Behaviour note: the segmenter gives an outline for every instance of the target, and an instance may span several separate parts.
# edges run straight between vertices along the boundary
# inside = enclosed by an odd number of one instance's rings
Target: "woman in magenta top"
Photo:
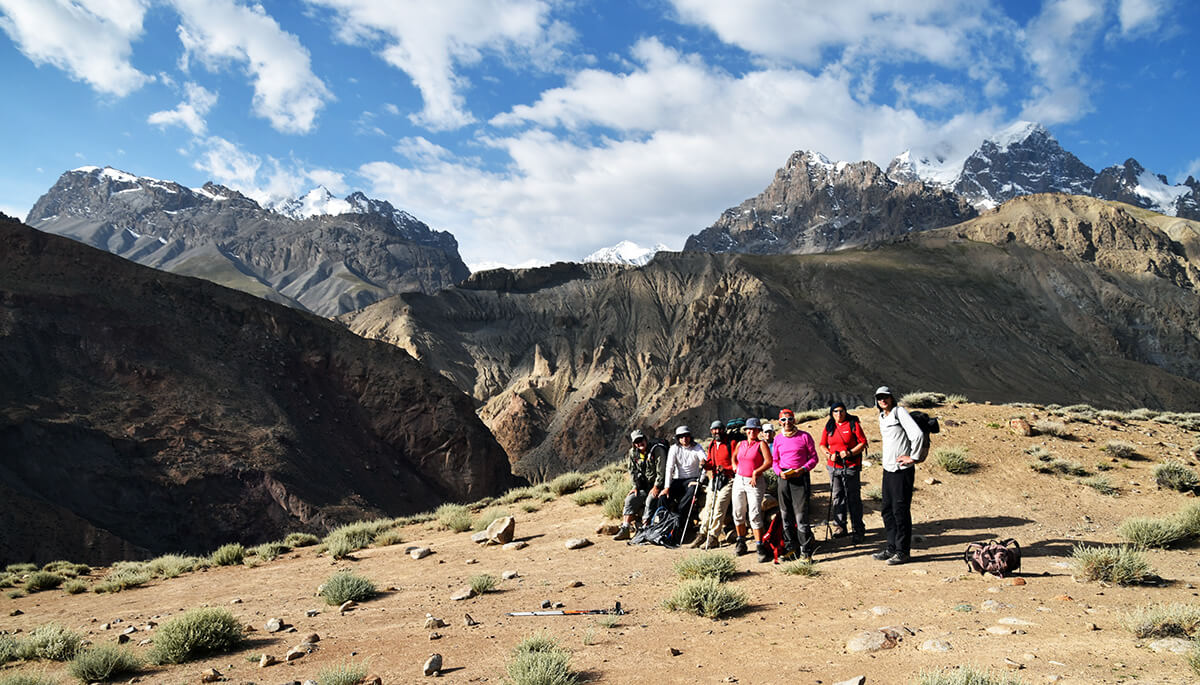
[[[769,550],[763,543],[764,528],[761,511],[761,504],[765,489],[765,479],[760,475],[772,465],[772,459],[767,444],[759,439],[761,426],[757,417],[746,420],[747,439],[738,445],[733,462],[735,473],[733,491],[733,515],[738,538],[735,551],[739,556],[748,553],[746,541],[747,519],[752,526],[760,562],[770,560]]]
[[[781,434],[775,437],[773,445],[774,469],[779,476],[777,492],[783,523],[783,534],[787,549],[785,558],[801,558],[810,559],[815,547],[815,541],[808,520],[808,511],[811,494],[810,472],[819,462],[814,441],[810,435],[796,426],[794,414],[791,409],[782,409],[778,417],[783,428]]]

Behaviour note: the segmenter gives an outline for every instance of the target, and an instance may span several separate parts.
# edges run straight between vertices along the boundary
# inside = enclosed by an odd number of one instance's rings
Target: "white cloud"
[[[306,177],[316,184],[323,186],[335,195],[343,195],[349,193],[349,186],[346,181],[344,174],[330,170],[324,169],[314,169],[306,172]]]
[[[1120,29],[1123,34],[1136,34],[1152,32],[1158,29],[1171,6],[1170,0],[1119,0],[1117,13]]]
[[[217,94],[204,88],[193,82],[187,82],[185,86],[185,100],[174,109],[152,113],[148,118],[148,123],[162,127],[177,125],[185,127],[194,135],[202,135],[206,129],[206,123],[204,117],[217,101]]]
[[[1200,179],[1200,158],[1197,158],[1190,161],[1183,172],[1177,175],[1176,183],[1182,183],[1190,176],[1194,179]]]
[[[193,55],[212,70],[220,69],[227,63],[241,63],[252,81],[254,91],[253,108],[256,114],[267,119],[275,130],[288,133],[306,133],[314,128],[317,115],[332,96],[322,80],[313,73],[309,53],[295,36],[283,30],[273,18],[267,15],[261,5],[243,6],[232,0],[170,0],[180,14],[183,21],[177,32],[185,49],[185,68]]]
[[[479,62],[487,51],[502,56],[544,54],[569,35],[560,25],[548,22],[549,3],[541,0],[494,0],[487,2],[472,0],[440,0],[436,2],[377,2],[373,0],[307,0],[311,4],[325,6],[336,12],[338,38],[350,44],[375,47],[386,62],[406,73],[421,94],[424,106],[421,113],[409,116],[413,122],[435,130],[451,130],[473,122],[474,118],[467,108],[463,92],[470,85],[455,69]]]
[[[914,83],[902,77],[896,77],[893,81],[892,87],[898,94],[898,106],[907,107],[910,103],[935,110],[960,109],[964,99],[964,95],[961,89],[952,85],[934,79],[930,79],[922,83]]]
[[[296,197],[309,190],[315,185],[323,185],[335,194],[347,193],[349,187],[342,173],[322,168],[306,168],[305,164],[295,159],[281,160],[268,155],[265,159],[222,137],[212,136],[193,141],[193,149],[187,153],[194,156],[193,167],[209,175],[214,182],[235,189],[261,204],[274,200]]]
[[[901,3],[890,0],[866,0],[851,2],[829,2],[825,0],[743,0],[737,3],[718,0],[670,0],[681,21],[710,28],[724,41],[766,58],[814,66],[822,64],[825,49],[845,49],[855,56],[886,54],[901,59],[921,59],[943,65],[954,65],[969,53],[967,40],[973,35],[997,29],[994,16],[983,3],[964,3],[947,0]]]
[[[437,227],[453,230],[467,263],[580,258],[594,249],[628,239],[680,249],[686,237],[712,223],[723,209],[760,192],[793,149],[813,149],[844,160],[871,159],[884,166],[903,144],[946,148],[963,156],[998,125],[1000,114],[990,111],[962,114],[940,125],[924,121],[911,111],[861,102],[852,93],[854,79],[844,71],[813,75],[797,69],[763,69],[737,77],[648,39],[635,48],[635,65],[627,75],[585,70],[529,105],[519,106],[495,119],[502,132],[478,141],[506,153],[511,163],[501,171],[489,171],[422,138],[403,140],[397,151],[409,160],[408,167],[380,160],[359,168],[375,194],[392,200]],[[609,133],[599,136],[593,127],[601,126]],[[564,128],[561,136],[549,129]]]
[[[202,148],[199,156],[193,163],[194,168],[206,172],[216,183],[229,186],[243,191],[254,187],[263,161],[257,155],[245,151],[233,143],[217,135],[201,141]]]
[[[0,25],[26,57],[36,64],[50,64],[66,72],[74,79],[83,81],[99,92],[120,97],[135,91],[152,78],[134,68],[130,62],[131,44],[143,31],[142,23],[147,4],[146,0],[0,0]]]
[[[1050,0],[1043,7],[1042,12],[1024,29],[1024,44],[1027,56],[1041,82],[1032,88],[1031,97],[1024,102],[1021,118],[1037,121],[1049,125],[1078,119],[1093,110],[1089,93],[1090,83],[1082,66],[1083,60],[1093,45],[1102,27],[1104,8],[1089,0]]]

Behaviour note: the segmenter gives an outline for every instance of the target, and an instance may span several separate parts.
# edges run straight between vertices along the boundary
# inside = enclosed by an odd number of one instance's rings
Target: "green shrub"
[[[473,576],[469,579],[468,584],[475,593],[481,595],[494,590],[498,585],[498,578],[489,574],[481,574]]]
[[[1025,453],[1041,461],[1050,461],[1053,457],[1052,453],[1043,446],[1031,446],[1025,450]]]
[[[302,532],[291,532],[284,538],[283,543],[294,548],[311,546],[315,545],[319,542],[319,538],[314,534]]]
[[[472,517],[469,508],[461,504],[451,503],[447,503],[438,507],[434,512],[438,522],[441,527],[457,532],[463,532],[472,528]]]
[[[1192,672],[1200,677],[1200,640],[1193,641],[1193,645],[1186,656],[1186,660]]]
[[[1142,517],[1132,517],[1121,522],[1117,530],[1119,536],[1128,542],[1140,547],[1153,548],[1166,548],[1190,537],[1189,531],[1182,525],[1179,516],[1164,518]]]
[[[23,589],[17,589],[7,592],[6,596],[11,599],[16,599],[21,598],[27,596],[27,592]]]
[[[175,578],[182,574],[196,570],[197,558],[174,554],[167,554],[152,559],[145,564],[144,569],[153,576],[159,576],[165,578]]]
[[[69,578],[73,578],[82,575],[86,575],[90,573],[91,569],[87,564],[76,563],[61,560],[49,562],[42,567],[42,571],[56,573]]]
[[[1106,443],[1101,449],[1106,453],[1113,457],[1127,459],[1133,458],[1137,456],[1137,450],[1135,446],[1126,442],[1113,440]]]
[[[673,594],[663,602],[664,608],[673,611],[683,611],[709,618],[716,618],[743,608],[748,603],[745,593],[724,584],[715,578],[710,577],[681,581],[677,586]]]
[[[59,587],[66,579],[60,574],[43,571],[36,571],[29,574],[25,580],[24,587],[26,591],[32,593]]]
[[[594,488],[579,493],[572,499],[576,504],[580,506],[599,504],[605,501],[608,497],[608,492],[602,488]]]
[[[101,645],[84,650],[76,654],[69,667],[70,674],[84,683],[111,680],[137,672],[142,666],[142,660],[130,650],[110,645]]]
[[[597,624],[607,629],[612,629],[618,627],[620,623],[619,617],[615,615],[604,615],[597,619]]]
[[[9,573],[20,574],[29,573],[38,570],[38,565],[31,563],[14,563],[6,566],[5,571]]]
[[[397,528],[384,532],[376,537],[373,544],[377,547],[384,547],[402,543],[404,541],[401,533]]]
[[[58,661],[67,661],[73,658],[80,648],[82,641],[81,635],[56,623],[49,623],[34,629],[19,645],[18,656],[23,659],[44,659]]]
[[[20,644],[16,638],[6,634],[0,634],[0,666],[18,658],[19,658]]]
[[[1099,475],[1081,479],[1080,482],[1095,490],[1101,494],[1109,496],[1115,496],[1119,494],[1119,490],[1104,476]]]
[[[558,640],[545,633],[537,633],[525,639],[514,648],[513,653],[506,665],[508,680],[513,685],[573,685],[578,682],[578,676],[570,669],[570,653],[559,645]]]
[[[316,678],[318,685],[355,685],[366,677],[368,669],[366,662],[356,664],[346,663],[326,666],[319,671]]]
[[[380,534],[395,528],[396,524],[394,519],[380,519],[371,521],[359,521],[337,527],[328,533],[323,541],[327,551],[335,558],[343,558],[355,551],[369,547]]]
[[[1031,425],[1036,434],[1041,434],[1068,440],[1073,439],[1074,436],[1064,423],[1055,421],[1045,420],[1037,420]]]
[[[680,579],[713,578],[723,582],[733,577],[737,571],[736,566],[732,558],[723,554],[712,552],[699,552],[676,562],[674,568],[677,575]]]
[[[87,592],[88,588],[88,583],[81,579],[71,579],[63,584],[62,589],[67,593],[72,595]]]
[[[813,577],[821,574],[815,563],[810,559],[799,559],[781,566],[779,570],[788,575],[795,575],[809,577]]]
[[[967,447],[946,447],[935,449],[932,455],[933,462],[949,473],[961,475],[969,473],[977,469],[977,464],[969,458],[969,452]]]
[[[1139,638],[1183,637],[1200,638],[1200,605],[1177,603],[1161,603],[1140,607],[1122,616],[1122,625]]]
[[[1095,420],[1097,416],[1097,410],[1091,406],[1086,404],[1078,404],[1065,407],[1063,407],[1062,412],[1073,420],[1082,421],[1086,422]]]
[[[495,500],[496,503],[502,505],[509,505],[527,499],[533,499],[539,494],[539,490],[535,486],[524,487],[511,489]]]
[[[1200,482],[1195,472],[1181,461],[1174,459],[1168,459],[1154,467],[1153,476],[1159,487],[1184,492],[1194,490]]]
[[[1081,463],[1053,458],[1047,461],[1043,460],[1035,462],[1030,465],[1032,469],[1040,473],[1051,474],[1061,474],[1077,476],[1086,476],[1090,474]]]
[[[940,406],[946,402],[947,398],[945,394],[933,392],[914,392],[903,395],[899,400],[899,404],[909,408],[932,408]]]
[[[156,631],[153,645],[148,655],[150,662],[157,665],[181,663],[208,654],[231,650],[240,645],[244,639],[245,627],[225,608],[200,608],[190,610],[181,615],[162,624]]]
[[[376,587],[369,579],[349,571],[344,571],[333,574],[324,584],[321,593],[328,605],[339,605],[349,600],[360,602],[372,598],[376,593]]]
[[[435,513],[429,511],[401,517],[394,519],[396,527],[426,523],[436,520]]]
[[[211,558],[213,565],[220,566],[238,565],[243,563],[246,551],[244,547],[239,543],[230,543],[222,546],[212,553]]]
[[[536,512],[540,510],[540,505],[532,502],[525,502],[520,505],[521,510],[526,513],[532,513]]]
[[[1109,471],[1113,469],[1113,467],[1111,464],[1104,462],[1097,462],[1094,468],[1098,471]]]
[[[1025,685],[1025,681],[1006,674],[985,669],[979,669],[969,666],[960,666],[948,671],[921,671],[915,685]]]
[[[969,402],[969,400],[965,395],[959,394],[948,394],[945,398],[944,402],[947,404],[965,404]]]
[[[51,676],[44,674],[18,673],[16,674],[0,677],[0,685],[59,685],[59,681]]]
[[[1125,585],[1141,582],[1153,573],[1143,554],[1133,547],[1127,546],[1103,547],[1092,547],[1078,544],[1072,551],[1072,558],[1077,574],[1087,580],[1100,580]]]
[[[289,546],[279,541],[260,544],[250,549],[250,552],[257,557],[265,561],[270,561],[276,559],[280,554],[285,553],[291,550]]]
[[[862,491],[862,495],[867,499],[873,501],[881,501],[883,495],[881,486],[872,486]]]
[[[109,593],[118,592],[145,584],[151,579],[149,572],[137,567],[116,567],[99,582],[92,587],[93,591],[97,593]]]
[[[560,475],[552,480],[549,484],[550,490],[560,497],[567,494],[570,494],[578,490],[586,483],[587,479],[585,475],[578,472],[569,472]]]
[[[17,574],[4,573],[0,575],[0,589],[13,587],[18,580]]]
[[[1112,410],[1102,410],[1098,412],[1098,418],[1121,423],[1123,423],[1130,418],[1129,412],[1116,411]]]
[[[816,409],[809,409],[796,412],[795,421],[798,424],[818,419],[824,419],[828,418],[828,408],[818,408]]]
[[[1128,419],[1141,420],[1151,420],[1159,415],[1162,412],[1146,408],[1140,408],[1129,411],[1126,415]]]
[[[492,523],[501,518],[511,516],[511,512],[506,509],[495,507],[483,510],[473,521],[471,526],[474,531],[483,531]]]
[[[1200,413],[1182,413],[1168,412],[1156,416],[1153,420],[1157,422],[1165,423],[1174,425],[1189,431],[1200,431]]]

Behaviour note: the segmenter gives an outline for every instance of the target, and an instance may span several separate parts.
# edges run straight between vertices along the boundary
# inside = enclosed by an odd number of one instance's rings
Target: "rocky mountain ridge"
[[[432,292],[469,276],[452,234],[433,230],[409,214],[357,192],[339,201],[321,187],[304,197],[265,208],[239,192],[211,183],[192,190],[177,183],[134,175],[108,167],[83,167],[64,173],[31,210],[25,223],[47,232],[62,235],[160,270],[200,277],[278,302],[328,316],[355,309],[392,294],[411,291]]]
[[[803,254],[843,249],[889,240],[908,233],[952,225],[1020,196],[1043,193],[1063,193],[1118,201],[1171,216],[1200,220],[1200,183],[1191,177],[1174,186],[1163,176],[1149,173],[1134,158],[1097,172],[1062,147],[1046,128],[1033,122],[1018,122],[987,138],[965,159],[951,159],[944,153],[907,150],[892,160],[885,172],[871,162],[833,162],[814,151],[794,152],[761,194],[725,211],[711,226],[688,238],[684,250],[762,254]]]
[[[342,318],[353,331],[399,345],[482,403],[481,414],[523,474],[534,476],[599,463],[622,453],[628,430],[641,426],[663,435],[676,424],[705,425],[715,417],[765,415],[781,406],[822,407],[832,400],[863,401],[881,382],[905,392],[922,389],[964,393],[976,401],[1092,402],[1109,406],[1191,407],[1200,400],[1200,274],[1189,257],[1200,224],[1175,218],[1169,229],[1148,219],[1143,210],[1087,198],[1052,195],[1022,197],[955,227],[907,234],[898,241],[865,249],[806,255],[726,255],[695,252],[664,253],[642,268],[591,272],[574,265],[523,272],[489,272],[489,280],[428,295],[395,296]]]
[[[470,501],[516,486],[504,451],[477,418],[472,400],[393,346],[365,340],[333,322],[204,281],[156,271],[81,244],[12,222],[0,222],[0,429],[0,558],[25,561],[67,558],[93,563],[149,553],[206,552],[230,540],[267,541],[297,530],[319,533],[348,520],[425,511],[447,500]]]

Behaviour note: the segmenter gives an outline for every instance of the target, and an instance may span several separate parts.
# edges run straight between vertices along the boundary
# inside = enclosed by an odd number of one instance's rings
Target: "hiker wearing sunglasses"
[[[915,478],[915,464],[922,460],[926,438],[924,433],[906,409],[898,406],[889,388],[884,385],[876,390],[875,397],[882,443],[882,464],[884,471],[882,482],[882,516],[887,536],[887,548],[872,555],[875,559],[884,560],[890,565],[904,564],[910,560],[912,522],[911,517],[911,503]]]
[[[664,491],[673,508],[681,514],[687,514],[696,492],[698,482],[701,471],[701,463],[705,456],[705,450],[694,441],[689,426],[683,425],[676,428],[675,434],[676,442],[668,451],[664,474]]]
[[[710,426],[711,439],[706,449],[706,455],[702,463],[702,468],[709,473],[708,482],[708,491],[700,518],[700,524],[697,535],[691,546],[709,549],[719,547],[721,543],[720,539],[723,526],[730,509],[734,474],[732,456],[737,443],[726,431],[726,425],[717,419]]]
[[[811,494],[810,472],[819,462],[812,436],[797,427],[793,411],[789,409],[782,409],[778,415],[783,431],[774,439],[772,467],[779,477],[777,493],[783,524],[783,536],[787,549],[783,558],[811,559],[815,541],[808,520],[808,513]]]
[[[847,533],[847,517],[853,527],[852,542],[857,544],[862,542],[864,535],[863,510],[860,492],[862,457],[867,445],[866,438],[858,418],[848,413],[844,403],[836,402],[831,407],[828,421],[821,435],[819,444],[825,450],[831,490],[830,501],[830,514],[835,523],[834,537],[844,537]]]
[[[651,444],[645,435],[641,430],[634,430],[630,436],[632,446],[627,457],[628,469],[632,483],[631,490],[625,499],[623,511],[623,522],[614,540],[627,540],[631,538],[635,517],[641,515],[642,528],[646,527],[649,517],[653,514],[658,497],[663,490],[665,473],[666,449],[664,443],[658,442]]]
[[[733,491],[733,515],[738,538],[735,548],[736,555],[747,555],[747,522],[752,526],[759,560],[764,562],[770,560],[771,552],[763,542],[764,529],[761,505],[765,492],[766,480],[762,475],[772,465],[772,458],[766,443],[760,439],[761,425],[758,419],[753,417],[746,420],[745,427],[747,439],[739,443],[733,462],[735,473]]]

